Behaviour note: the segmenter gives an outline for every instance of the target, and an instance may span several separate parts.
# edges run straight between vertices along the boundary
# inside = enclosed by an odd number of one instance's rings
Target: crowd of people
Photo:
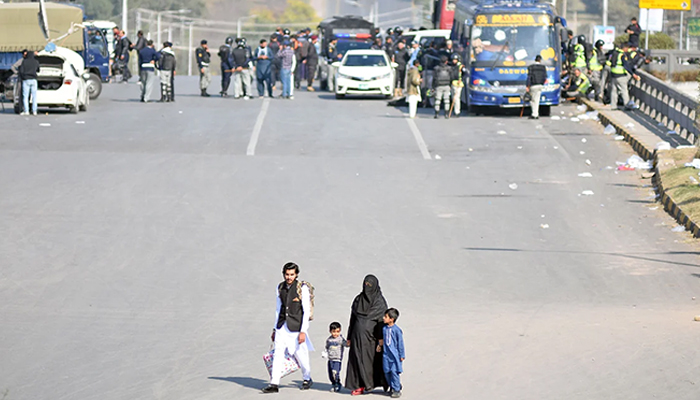
[[[562,91],[564,97],[573,100],[584,97],[610,105],[613,110],[620,108],[627,110],[635,108],[634,104],[630,102],[629,89],[630,79],[640,80],[637,70],[651,61],[643,49],[639,49],[639,41],[641,29],[636,18],[632,18],[630,24],[625,31],[628,35],[628,41],[606,52],[603,48],[605,44],[603,40],[598,40],[591,45],[587,40],[585,35],[574,36],[573,31],[568,30],[568,41],[562,44],[565,64],[563,74],[568,81]],[[537,59],[536,63],[529,67],[527,89],[532,99],[532,113],[531,118],[538,118],[538,106],[539,98],[546,75],[546,71],[542,73],[543,68]],[[621,103],[617,102],[621,97]]]
[[[353,396],[369,393],[375,388],[381,387],[394,398],[400,397],[403,389],[400,378],[406,356],[402,330],[396,324],[400,312],[394,308],[389,308],[380,288],[378,279],[373,275],[368,275],[363,280],[362,291],[353,299],[346,340],[341,334],[342,325],[336,321],[329,324],[329,333],[322,356],[327,359],[327,368],[332,392],[339,392],[342,387],[340,375],[345,349],[349,349],[345,385]],[[282,267],[283,280],[276,288],[276,316],[271,338],[274,344],[269,385],[262,389],[262,393],[278,393],[280,381],[284,374],[290,372],[288,361],[301,368],[303,381],[300,389],[307,390],[313,385],[309,352],[315,350],[308,335],[314,307],[313,285],[299,279],[299,266],[291,261]]]

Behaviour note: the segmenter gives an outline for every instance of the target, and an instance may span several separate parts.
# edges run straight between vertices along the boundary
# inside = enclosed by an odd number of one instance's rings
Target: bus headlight
[[[494,91],[492,87],[490,86],[480,86],[470,85],[470,91],[488,93],[493,93]]]

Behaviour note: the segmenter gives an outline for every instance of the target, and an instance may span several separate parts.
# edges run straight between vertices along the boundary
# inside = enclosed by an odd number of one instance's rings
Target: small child
[[[338,322],[332,322],[329,327],[330,335],[326,341],[325,351],[323,356],[328,358],[328,370],[329,378],[332,384],[331,392],[340,392],[341,388],[340,373],[344,350],[346,346],[346,340],[341,334],[341,324]]]
[[[395,323],[399,316],[399,311],[394,308],[389,308],[385,313],[383,320],[385,324],[383,328],[383,369],[388,383],[391,389],[391,398],[397,398],[401,397],[401,391],[402,387],[399,374],[403,373],[402,364],[405,358],[403,335],[401,328]]]

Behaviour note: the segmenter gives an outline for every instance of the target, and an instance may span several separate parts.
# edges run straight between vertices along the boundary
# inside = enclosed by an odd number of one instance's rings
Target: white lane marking
[[[265,98],[253,129],[249,144],[247,148],[247,156],[254,156],[256,147],[265,117],[269,107],[270,102],[270,98]]]
[[[412,132],[415,139],[422,155],[425,160],[430,160],[432,159],[425,142],[414,120],[408,117],[407,120],[409,127]]]

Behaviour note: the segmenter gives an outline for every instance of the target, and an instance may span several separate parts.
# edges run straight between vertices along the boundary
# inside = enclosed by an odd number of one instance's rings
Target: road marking
[[[269,107],[270,102],[270,98],[265,98],[253,129],[249,144],[247,148],[247,156],[254,156],[256,147],[265,117]]]
[[[414,120],[408,117],[407,120],[409,127],[412,132],[415,139],[422,155],[425,160],[430,160],[432,159],[426,144]]]

